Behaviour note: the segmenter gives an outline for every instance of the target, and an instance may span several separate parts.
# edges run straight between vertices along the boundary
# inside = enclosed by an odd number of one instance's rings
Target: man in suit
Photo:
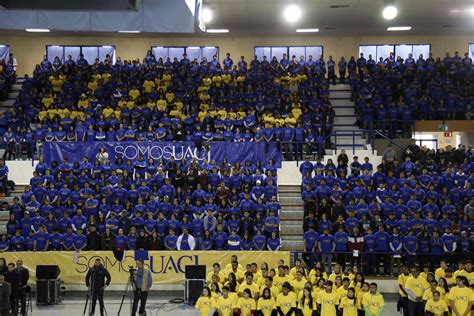
[[[9,316],[10,306],[11,285],[9,283],[5,282],[5,276],[1,274],[0,275],[0,316]]]

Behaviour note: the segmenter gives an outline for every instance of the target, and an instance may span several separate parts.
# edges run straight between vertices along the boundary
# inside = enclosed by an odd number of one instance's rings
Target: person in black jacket
[[[97,299],[99,299],[100,311],[101,316],[105,315],[104,314],[104,300],[103,302],[104,289],[110,285],[111,280],[111,276],[109,272],[103,266],[100,259],[96,259],[94,266],[90,268],[86,276],[86,285],[92,293],[92,297],[91,310],[90,315],[94,315]]]
[[[5,281],[5,278],[3,274],[0,274],[0,316],[7,316],[9,315],[10,303],[11,285]]]
[[[26,315],[26,294],[28,286],[29,277],[30,277],[28,269],[24,268],[23,263],[24,262],[20,259],[17,260],[17,265],[16,270],[19,274],[20,278],[20,286],[19,299],[21,302],[21,315]]]
[[[106,228],[104,233],[102,234],[101,239],[101,249],[104,250],[113,250],[114,248],[114,241],[115,235],[111,232],[110,228]]]
[[[147,250],[149,249],[148,244],[148,239],[146,235],[144,230],[141,230],[136,240],[136,249],[139,250]]]
[[[87,249],[90,250],[101,250],[101,237],[97,231],[95,225],[91,225],[89,229],[89,232],[87,236]]]
[[[10,304],[10,308],[12,312],[13,315],[17,315],[17,311],[18,303],[20,288],[20,277],[19,273],[15,270],[15,264],[13,263],[9,263],[8,266],[8,270],[5,274],[5,281],[9,283],[11,285]]]

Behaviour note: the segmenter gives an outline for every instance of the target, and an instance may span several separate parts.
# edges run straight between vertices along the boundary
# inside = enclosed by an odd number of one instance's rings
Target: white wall
[[[13,181],[18,185],[28,185],[33,174],[34,169],[38,161],[35,161],[33,167],[31,161],[6,161],[6,165],[8,166],[9,170],[9,180]]]

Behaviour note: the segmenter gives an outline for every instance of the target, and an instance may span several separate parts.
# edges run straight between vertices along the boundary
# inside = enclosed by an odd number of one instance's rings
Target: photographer
[[[132,316],[135,316],[137,311],[138,303],[140,301],[139,315],[145,315],[145,310],[148,293],[152,285],[152,275],[149,269],[144,268],[144,260],[137,260],[137,270],[131,270],[131,273],[134,273],[135,284],[134,285],[134,297],[132,309]]]
[[[109,286],[111,279],[110,273],[103,266],[100,259],[96,259],[93,267],[89,269],[89,270],[86,276],[86,284],[92,294],[91,315],[95,315],[95,310],[97,299],[99,299],[100,308],[100,312],[101,316],[105,315],[104,314],[104,300],[103,302],[104,289]]]
[[[8,270],[5,274],[5,281],[9,283],[11,285],[10,302],[10,308],[12,312],[13,315],[17,315],[17,311],[19,295],[20,291],[20,277],[19,273],[15,270],[15,264],[13,263],[9,263],[8,266]]]

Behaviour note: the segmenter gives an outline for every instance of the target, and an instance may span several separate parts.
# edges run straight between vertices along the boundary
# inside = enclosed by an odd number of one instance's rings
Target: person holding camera
[[[92,297],[91,310],[90,315],[94,315],[97,299],[99,300],[100,310],[101,316],[105,315],[104,314],[104,302],[103,298],[104,294],[104,289],[110,285],[111,277],[110,273],[107,270],[102,264],[101,259],[96,259],[93,267],[89,269],[89,270],[86,276],[86,284],[90,292]]]
[[[132,310],[132,316],[135,316],[137,311],[138,303],[140,300],[140,307],[138,311],[139,315],[146,315],[145,310],[148,293],[152,286],[152,275],[149,269],[145,268],[143,260],[137,260],[137,270],[132,270],[131,268],[131,273],[133,273],[135,282],[134,287],[134,296]]]

